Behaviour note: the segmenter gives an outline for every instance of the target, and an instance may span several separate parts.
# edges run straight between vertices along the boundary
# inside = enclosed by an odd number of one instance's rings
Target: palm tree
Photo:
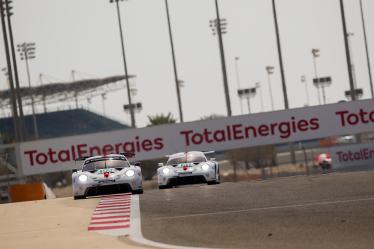
[[[166,115],[162,114],[158,114],[153,116],[147,116],[149,121],[148,127],[151,126],[166,124],[171,124],[176,123],[176,119],[174,118],[170,112]]]

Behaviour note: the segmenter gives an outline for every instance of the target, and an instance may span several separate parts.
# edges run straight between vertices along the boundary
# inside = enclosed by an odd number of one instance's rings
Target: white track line
[[[131,223],[130,235],[130,239],[140,244],[141,244],[158,248],[173,249],[208,249],[210,248],[194,247],[188,247],[172,245],[165,244],[145,239],[142,234],[141,229],[141,224],[140,207],[139,196],[137,195],[133,195],[133,198],[131,204]]]
[[[247,212],[258,211],[274,210],[278,209],[299,208],[314,206],[326,205],[339,204],[350,203],[359,202],[370,201],[374,201],[374,197],[367,197],[369,198],[352,199],[348,200],[326,201],[322,201],[300,204],[287,205],[279,206],[261,207],[257,208],[244,209],[240,210],[220,211],[216,212],[204,213],[185,215],[166,217],[162,217],[154,218],[154,220],[163,220],[174,219],[185,218],[196,217],[214,215],[228,214],[235,213]]]

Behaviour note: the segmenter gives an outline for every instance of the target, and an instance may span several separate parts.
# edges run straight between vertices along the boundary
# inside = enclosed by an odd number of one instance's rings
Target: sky
[[[13,3],[13,28],[15,43],[36,42],[36,58],[30,62],[32,86],[40,85],[38,75],[43,73],[50,82],[70,81],[73,68],[78,72],[77,79],[108,76],[124,74],[118,25],[115,5],[106,0],[18,0]],[[344,92],[349,86],[340,10],[339,0],[276,0],[285,74],[290,108],[297,108],[306,105],[318,105],[317,91],[312,82],[314,75],[312,48],[320,48],[320,56],[317,60],[318,76],[332,76],[332,85],[326,89],[327,103],[334,103],[345,99]],[[265,67],[269,65],[276,67],[271,79],[275,110],[280,110],[284,108],[271,0],[219,0],[221,18],[227,18],[227,33],[223,37],[232,110],[233,115],[248,114],[247,103],[242,101],[243,114],[237,92],[238,88],[254,87],[256,82],[260,82],[261,87],[256,95],[250,101],[252,112],[271,111],[269,88]],[[141,102],[144,109],[135,115],[138,128],[148,125],[148,116],[171,113],[178,120],[178,109],[164,0],[129,0],[120,3],[128,68],[129,74],[137,76],[129,82],[138,90],[132,102]],[[175,46],[178,74],[184,85],[181,91],[184,121],[195,121],[212,114],[227,115],[217,37],[213,35],[208,21],[215,18],[214,0],[169,0],[169,5]],[[371,98],[359,4],[359,0],[344,0],[348,31],[355,34],[349,39],[358,87],[364,90],[364,98]],[[123,111],[123,105],[128,103],[126,89],[108,93],[105,103],[105,116],[130,125],[130,115]],[[374,62],[374,50],[372,46],[374,39],[374,1],[363,0],[366,22],[370,56]],[[88,102],[83,100],[80,105],[99,114],[103,113],[102,99],[98,97]],[[18,63],[21,86],[27,86],[25,63],[18,58]],[[1,39],[0,44],[0,69],[6,66],[4,47]],[[52,110],[74,106],[72,101],[47,107]],[[301,81],[301,75],[305,75],[311,102],[307,103],[305,86]],[[0,74],[0,90],[8,88],[5,76]],[[239,58],[238,63],[239,81],[236,74],[235,56]],[[37,111],[42,113],[42,106],[38,106]],[[262,95],[264,109],[260,108]],[[25,112],[30,113],[31,109],[26,107]]]

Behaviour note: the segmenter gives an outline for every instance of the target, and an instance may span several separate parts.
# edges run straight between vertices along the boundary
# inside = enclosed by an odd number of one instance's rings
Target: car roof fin
[[[216,152],[214,151],[205,151],[203,152],[206,156],[206,154],[212,154]]]
[[[127,152],[121,153],[119,154],[127,157],[134,157],[135,156],[135,152],[131,151],[132,152]]]

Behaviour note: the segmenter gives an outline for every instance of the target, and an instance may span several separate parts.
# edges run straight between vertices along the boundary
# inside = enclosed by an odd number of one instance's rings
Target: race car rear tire
[[[133,189],[132,194],[143,194],[143,189],[137,189],[139,190],[134,190]]]
[[[79,196],[74,196],[74,200],[83,199],[87,198],[86,197],[85,195],[77,195]]]
[[[220,184],[220,177],[219,168],[218,171],[216,175],[216,180],[210,181],[207,182],[208,185]]]

